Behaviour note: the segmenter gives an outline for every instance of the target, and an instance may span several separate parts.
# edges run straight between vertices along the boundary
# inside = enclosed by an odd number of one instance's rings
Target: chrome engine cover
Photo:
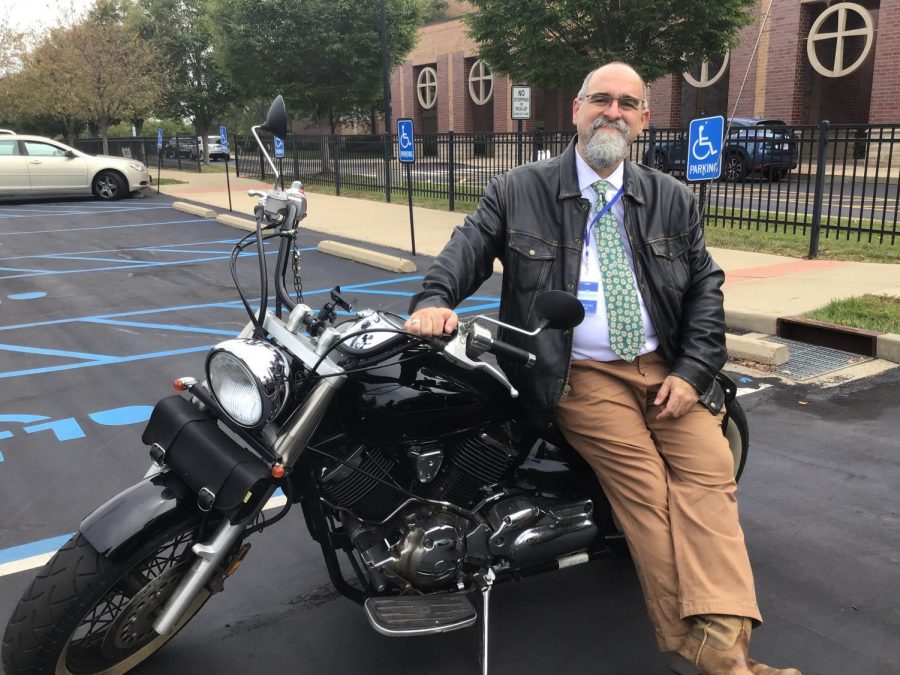
[[[413,512],[405,516],[405,530],[396,548],[398,553],[390,565],[399,575],[419,588],[433,588],[443,586],[455,579],[466,551],[465,536],[465,526],[458,517],[448,513],[434,512],[429,509]]]
[[[518,496],[501,501],[488,510],[487,519],[494,533],[489,538],[490,551],[494,556],[506,558],[516,567],[524,567],[548,561],[587,548],[596,536],[597,528],[592,518],[593,504],[590,499],[562,503],[536,497]]]

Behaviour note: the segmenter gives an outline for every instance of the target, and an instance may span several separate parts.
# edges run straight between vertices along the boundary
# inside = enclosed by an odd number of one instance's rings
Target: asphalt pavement
[[[170,196],[152,196],[110,204],[81,200],[0,205],[0,487],[5,515],[0,524],[0,623],[4,623],[39,565],[94,507],[140,478],[149,462],[139,434],[156,399],[169,394],[174,377],[199,374],[208,346],[235,334],[247,319],[227,272],[230,247],[244,232],[172,209]],[[900,675],[900,573],[900,510],[895,494],[900,483],[900,420],[895,413],[900,394],[900,369],[830,387],[742,374],[741,397],[751,428],[751,453],[739,490],[742,519],[766,624],[753,635],[754,654],[769,663],[795,665],[806,675]],[[336,593],[329,584],[318,547],[307,535],[301,514],[297,512],[253,540],[253,549],[238,573],[181,634],[135,673],[389,674],[409,671],[438,675],[478,673],[480,627],[439,636],[403,639],[381,637],[370,628],[360,608]],[[496,588],[491,609],[492,673],[652,674],[665,672],[663,658],[657,654],[629,558],[621,554],[589,564]],[[400,275],[327,256],[314,250],[319,239],[341,237],[349,221],[329,220],[328,205],[347,215],[356,208],[311,195],[311,213],[322,213],[300,240],[307,303],[318,306],[337,283],[355,304],[403,312],[429,259],[416,256],[419,272]],[[463,311],[492,311],[496,306],[500,281],[495,276]],[[256,293],[255,261],[249,258],[240,278],[249,295]],[[393,234],[375,231],[370,235],[391,246]],[[392,215],[373,207],[373,221]],[[733,288],[757,283],[754,276]]]

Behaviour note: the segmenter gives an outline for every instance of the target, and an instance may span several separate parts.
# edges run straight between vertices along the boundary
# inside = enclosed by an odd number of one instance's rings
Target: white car
[[[0,199],[49,196],[94,195],[103,200],[113,200],[122,198],[133,192],[150,187],[151,179],[147,167],[139,161],[122,157],[89,155],[57,141],[44,137],[0,132]]]
[[[209,153],[208,155],[210,160],[223,159],[227,162],[230,160],[230,155],[221,144],[220,136],[216,135],[207,135]],[[202,145],[202,138],[198,136],[198,142]]]

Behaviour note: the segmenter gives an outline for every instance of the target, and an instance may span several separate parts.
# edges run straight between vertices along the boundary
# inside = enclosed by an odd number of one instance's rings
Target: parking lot
[[[207,348],[237,333],[248,320],[227,271],[232,243],[246,233],[172,209],[169,197],[154,195],[112,203],[87,200],[0,204],[0,504],[0,623],[3,627],[40,559],[57,548],[93,508],[140,478],[150,461],[139,435],[155,401],[171,393],[171,381],[180,375],[200,376]],[[900,571],[898,425],[895,413],[900,384],[896,369],[878,377],[827,390],[745,378],[742,398],[751,426],[751,454],[741,486],[741,511],[766,624],[754,637],[757,659],[798,666],[805,675],[895,675],[900,672]],[[386,674],[412,671],[440,675],[478,672],[479,629],[405,640],[386,638],[371,630],[360,609],[331,589],[317,546],[310,540],[298,512],[256,538],[246,563],[194,622],[136,673]],[[666,671],[656,650],[629,559],[619,556],[497,589],[492,607],[493,674],[564,672],[647,675]],[[319,307],[336,284],[354,305],[404,312],[428,260],[416,259],[421,271],[401,276],[317,253],[318,234],[300,236],[305,302]],[[496,309],[500,282],[494,278],[460,309],[466,313]],[[242,279],[249,297],[256,297],[256,262],[252,257],[242,262]]]

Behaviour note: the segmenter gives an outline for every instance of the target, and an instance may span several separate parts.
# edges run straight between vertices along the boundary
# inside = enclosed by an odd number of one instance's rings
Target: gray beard
[[[605,168],[613,165],[625,158],[628,149],[627,124],[623,121],[611,122],[599,117],[595,122],[584,143],[584,158],[589,166],[593,168]],[[602,126],[614,129],[621,133],[610,133],[598,131]]]

